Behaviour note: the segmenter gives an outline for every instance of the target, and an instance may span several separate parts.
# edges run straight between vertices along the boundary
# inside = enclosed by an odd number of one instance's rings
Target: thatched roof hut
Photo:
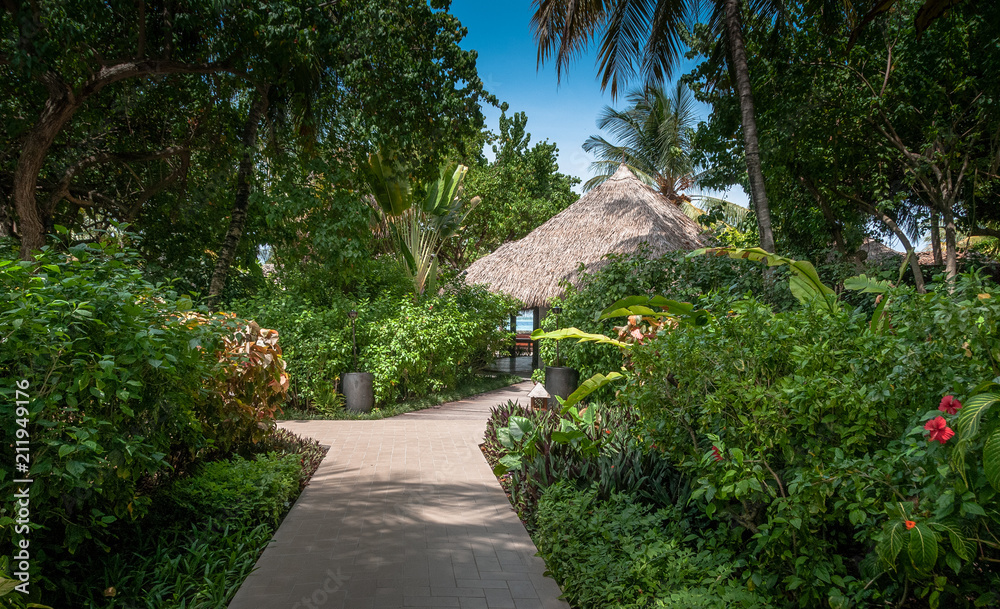
[[[561,212],[520,240],[505,244],[489,255],[473,263],[467,270],[465,281],[469,284],[487,284],[492,291],[506,293],[522,301],[526,308],[544,307],[549,299],[562,295],[563,291],[559,284],[565,280],[575,284],[579,279],[579,267],[582,262],[588,272],[593,272],[606,264],[605,255],[612,253],[632,253],[647,243],[649,256],[658,257],[670,251],[689,251],[703,246],[700,227],[666,198],[638,180],[623,164],[616,173]]]
[[[890,258],[903,256],[904,254],[895,250],[876,240],[867,237],[858,250],[865,252],[866,255],[864,261],[870,264],[876,264]]]

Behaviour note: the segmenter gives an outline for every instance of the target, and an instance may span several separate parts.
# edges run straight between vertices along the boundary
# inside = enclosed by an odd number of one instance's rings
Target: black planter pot
[[[547,366],[545,370],[545,381],[544,385],[547,392],[552,396],[549,401],[549,408],[556,410],[560,409],[559,403],[556,399],[557,395],[565,400],[579,387],[579,374],[577,370],[565,367],[553,367]]]
[[[373,378],[372,373],[356,372],[344,374],[342,380],[342,388],[345,399],[345,405],[347,410],[357,412],[370,412],[374,405]]]

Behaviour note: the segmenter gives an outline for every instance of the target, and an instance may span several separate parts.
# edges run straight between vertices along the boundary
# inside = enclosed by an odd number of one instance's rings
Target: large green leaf
[[[662,315],[669,316],[677,320],[681,323],[698,326],[707,324],[709,320],[709,312],[703,309],[697,309],[690,303],[671,300],[661,296],[631,296],[619,300],[608,307],[595,316],[595,321],[613,318],[635,315],[647,315],[651,316]],[[653,307],[661,309],[661,311],[655,311]]]
[[[987,479],[994,489],[1000,490],[1000,428],[996,428],[990,435],[986,441],[983,451],[983,465]]]
[[[442,166],[439,171],[441,176],[427,186],[427,195],[423,204],[423,211],[430,216],[445,216],[453,209],[455,200],[458,196],[465,176],[468,170],[467,166],[459,164],[452,166]]]
[[[904,522],[900,520],[893,520],[884,533],[882,538],[876,548],[877,552],[885,567],[894,570],[896,563],[896,559],[900,552],[907,545],[907,540],[905,526]]]
[[[844,285],[845,289],[867,293],[876,293],[880,294],[885,292],[890,286],[888,281],[871,278],[864,274],[844,279]]]
[[[937,534],[923,522],[918,522],[910,529],[907,547],[909,556],[915,568],[922,571],[932,569],[936,562],[938,553]]]
[[[520,469],[522,462],[522,458],[518,455],[505,455],[500,457],[497,464],[493,469],[494,475],[498,476],[502,475],[508,471],[513,469],[514,470]]]
[[[714,255],[718,256],[727,255],[731,258],[765,262],[769,267],[787,265],[792,274],[789,285],[792,294],[803,304],[810,305],[819,304],[833,313],[838,310],[836,293],[821,281],[814,266],[809,261],[798,261],[768,252],[758,247],[750,248],[720,247],[722,248],[703,248],[692,252],[686,257],[692,257],[704,255]]]
[[[514,441],[518,442],[522,441],[525,437],[530,437],[534,430],[534,424],[527,418],[519,416],[511,416],[509,422],[509,430],[510,436]]]
[[[970,543],[957,527],[943,523],[930,523],[933,529],[947,533],[950,543],[955,554],[962,560],[968,560],[974,555],[970,551]]]
[[[876,306],[871,319],[869,327],[876,334],[881,334],[889,327],[888,318],[883,315],[886,306],[890,299],[888,298],[883,298]]]
[[[593,342],[601,344],[610,344],[624,348],[630,348],[631,345],[606,336],[601,334],[596,334],[588,333],[574,327],[570,327],[548,332],[539,329],[532,332],[531,336],[532,340],[547,339],[559,340],[566,339],[576,339],[580,342]]]
[[[411,207],[412,203],[410,182],[405,172],[394,159],[381,152],[377,152],[369,155],[367,164],[362,165],[362,172],[370,191],[383,213],[392,216],[398,216]]]
[[[611,372],[606,375],[598,373],[585,381],[572,393],[568,397],[562,404],[564,411],[579,402],[587,396],[607,384],[624,377],[619,372]]]
[[[964,440],[974,438],[978,433],[981,420],[984,413],[995,403],[1000,399],[1000,395],[993,393],[982,393],[969,398],[960,411],[957,423],[957,427],[960,437]]]

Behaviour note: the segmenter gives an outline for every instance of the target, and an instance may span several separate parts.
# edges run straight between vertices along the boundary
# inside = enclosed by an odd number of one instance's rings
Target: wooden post
[[[536,340],[532,342],[532,369],[534,370],[539,368],[540,364],[540,357],[539,350],[540,342]],[[533,315],[533,330],[540,329],[540,308],[536,306],[532,309]]]
[[[514,337],[512,338],[512,342],[510,352],[510,356],[512,359],[516,358],[517,352],[517,317],[513,313],[510,317],[510,329],[513,334],[514,332]],[[511,365],[513,369],[513,362]]]

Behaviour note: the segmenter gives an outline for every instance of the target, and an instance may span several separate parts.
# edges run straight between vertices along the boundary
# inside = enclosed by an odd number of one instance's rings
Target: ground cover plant
[[[60,584],[72,605],[91,608],[137,607],[164,608],[181,606],[210,608],[226,606],[249,573],[295,499],[308,482],[324,456],[327,449],[284,430],[275,430],[250,448],[249,458],[237,456],[200,465],[192,475],[177,480],[159,492],[153,513],[145,520],[120,530],[111,552],[80,557],[78,566]]]

